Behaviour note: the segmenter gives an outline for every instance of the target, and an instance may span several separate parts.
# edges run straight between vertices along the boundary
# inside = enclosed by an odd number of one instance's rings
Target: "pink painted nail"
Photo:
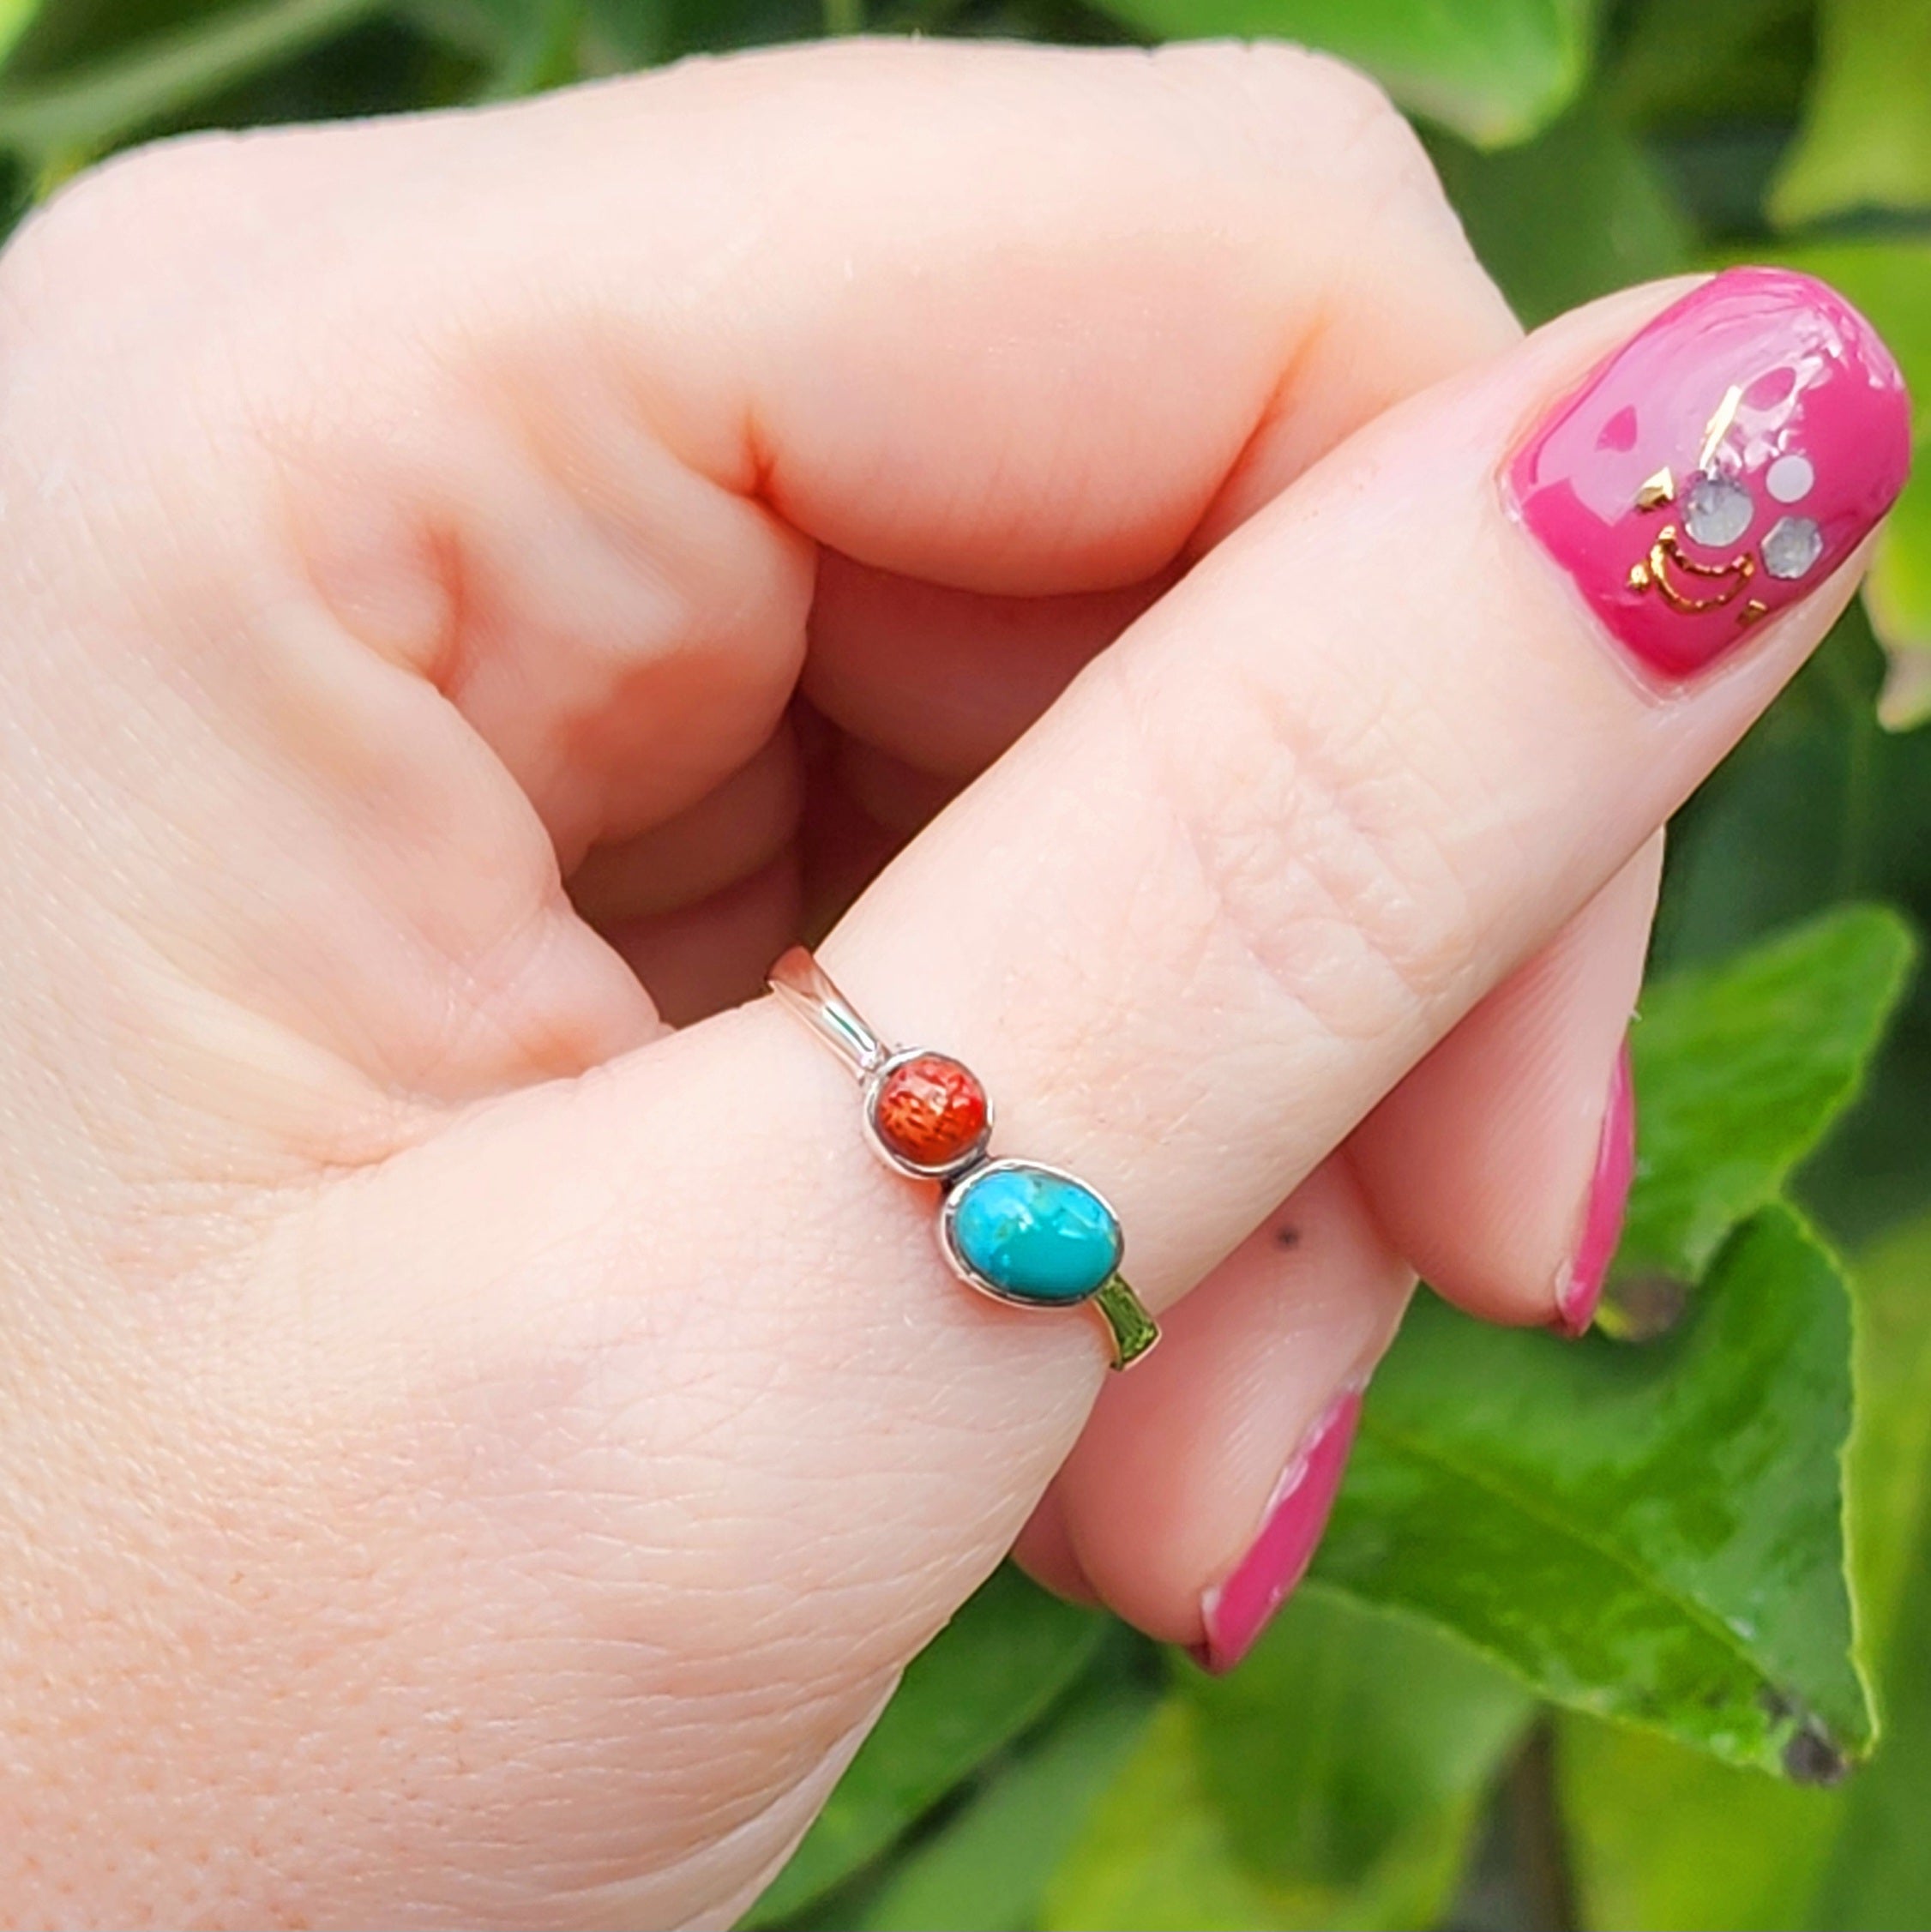
[[[1745,268],[1725,272],[1674,304],[1615,353],[1537,430],[1510,464],[1506,484],[1517,515],[1576,584],[1612,634],[1652,673],[1676,681],[1699,672],[1735,645],[1757,623],[1820,585],[1886,512],[1909,470],[1910,405],[1898,367],[1872,327],[1833,291],[1809,277],[1784,270]]]
[[[1553,1326],[1569,1339],[1578,1339],[1590,1328],[1621,1233],[1633,1170],[1635,1150],[1635,1110],[1629,1050],[1626,1039],[1617,1056],[1598,1145],[1597,1158],[1575,1250],[1559,1278],[1557,1293],[1559,1315]]]
[[[1362,1391],[1353,1387],[1338,1398],[1315,1424],[1277,1484],[1256,1539],[1228,1578],[1204,1592],[1200,1604],[1206,1640],[1192,1652],[1205,1669],[1217,1675],[1229,1671],[1246,1656],[1279,1607],[1302,1580],[1323,1534],[1344,1471],[1361,1411]]]

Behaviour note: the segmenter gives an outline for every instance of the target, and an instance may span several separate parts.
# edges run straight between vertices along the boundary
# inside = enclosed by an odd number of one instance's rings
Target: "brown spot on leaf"
[[[1785,1773],[1796,1784],[1814,1786],[1831,1786],[1841,1782],[1851,1768],[1849,1761],[1814,1724],[1808,1724],[1792,1735],[1784,1748],[1783,1764]]]
[[[1688,1283],[1657,1271],[1617,1278],[1610,1284],[1597,1317],[1598,1325],[1618,1339],[1638,1344],[1652,1341],[1671,1332],[1682,1318],[1692,1291]]]

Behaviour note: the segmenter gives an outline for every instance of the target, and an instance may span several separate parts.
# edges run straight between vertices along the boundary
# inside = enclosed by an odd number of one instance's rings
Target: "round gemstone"
[[[1809,460],[1800,454],[1790,454],[1778,458],[1772,463],[1766,477],[1766,486],[1772,497],[1779,503],[1788,504],[1801,501],[1810,491],[1814,481],[1814,471]]]
[[[1811,569],[1821,554],[1824,541],[1818,524],[1809,517],[1784,516],[1776,522],[1764,538],[1761,547],[1764,567],[1772,576],[1785,580],[1800,578]]]
[[[961,1062],[943,1055],[923,1054],[900,1062],[885,1074],[873,1098],[872,1122],[879,1141],[893,1156],[917,1168],[943,1170],[975,1151],[984,1138],[989,1119],[987,1098],[979,1081]]]
[[[941,1223],[944,1237],[969,1273],[1009,1298],[1051,1306],[1082,1301],[1102,1287],[1118,1267],[1123,1247],[1117,1220],[1102,1199],[1081,1183],[1049,1170],[1016,1162],[984,1168],[958,1186]]]
[[[1699,477],[1687,493],[1685,506],[1685,523],[1690,536],[1698,543],[1711,548],[1724,548],[1734,545],[1748,528],[1755,509],[1750,492],[1735,480],[1720,475],[1707,474]]]

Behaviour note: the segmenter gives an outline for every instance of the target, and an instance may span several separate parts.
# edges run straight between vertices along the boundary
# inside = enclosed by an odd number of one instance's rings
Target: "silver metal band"
[[[863,1019],[806,948],[798,945],[788,950],[773,966],[767,978],[770,988],[781,1002],[806,1022],[857,1077],[865,1078],[888,1056],[888,1049]]]

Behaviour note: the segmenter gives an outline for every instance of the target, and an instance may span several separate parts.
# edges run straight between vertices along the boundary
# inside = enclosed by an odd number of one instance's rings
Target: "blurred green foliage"
[[[1931,717],[1931,461],[1925,461],[1885,537],[1864,603],[1678,822],[1636,1057],[1644,1129],[1629,1231],[1600,1334],[1572,1350],[1543,1335],[1491,1333],[1424,1303],[1379,1377],[1316,1576],[1235,1676],[1213,1682],[1123,1629],[1001,1574],[927,1652],[754,1923],[767,1926],[1021,1932],[1022,1928],[1907,1928],[1931,1918],[1931,994],[1910,970],[1930,901]],[[1304,39],[1367,66],[1417,119],[1477,248],[1530,323],[1629,280],[1735,259],[1782,260],[1824,274],[1868,310],[1931,400],[1931,0],[0,0],[0,171],[12,213],[112,147],[183,129],[499,99],[685,53],[863,28],[1093,42],[1236,33]]]

